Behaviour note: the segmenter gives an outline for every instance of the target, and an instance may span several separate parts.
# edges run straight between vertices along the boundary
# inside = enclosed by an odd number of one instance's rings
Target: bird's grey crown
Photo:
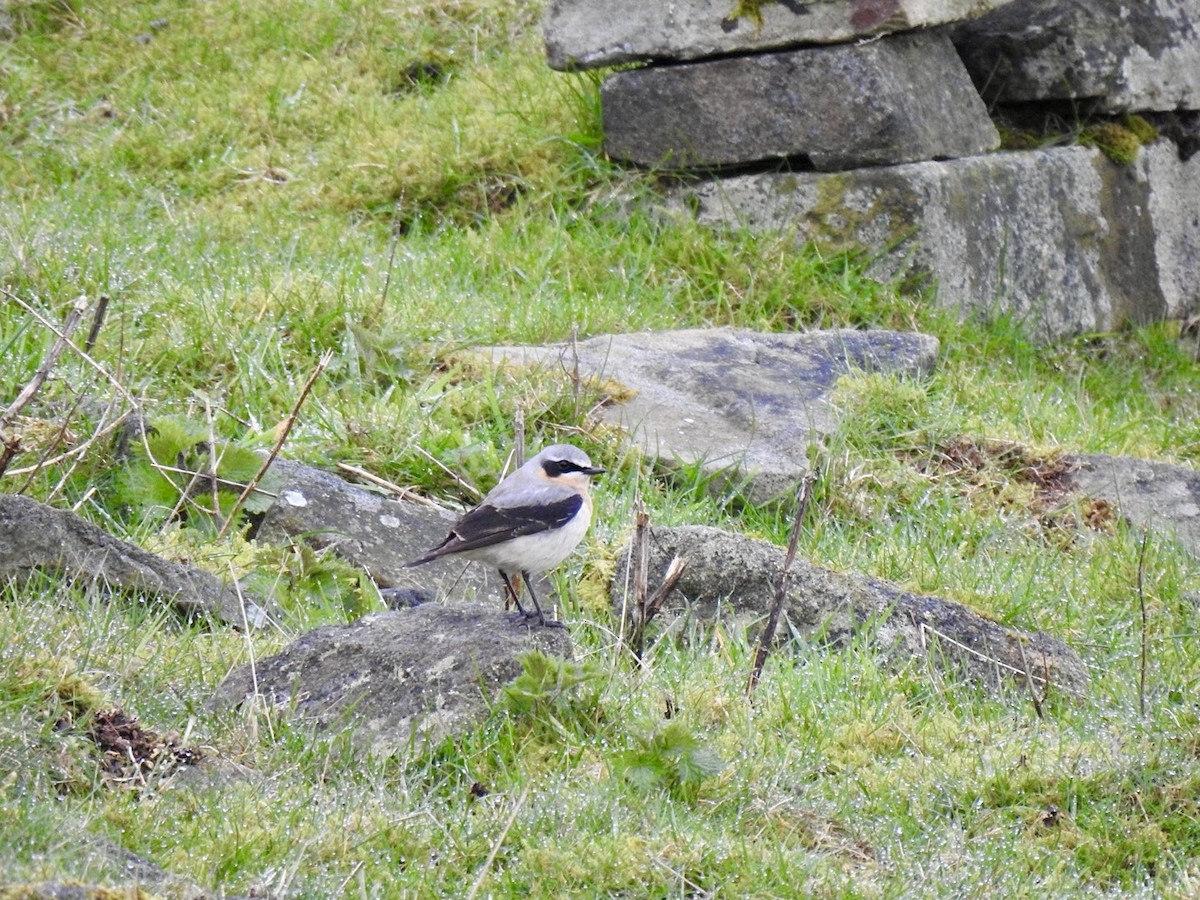
[[[531,461],[542,463],[549,461],[572,462],[582,468],[591,467],[591,460],[585,452],[570,444],[555,444],[541,450]]]

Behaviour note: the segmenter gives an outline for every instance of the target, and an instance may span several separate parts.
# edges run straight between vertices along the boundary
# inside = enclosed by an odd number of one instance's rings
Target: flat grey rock
[[[761,5],[761,22],[730,16],[736,4],[730,0],[666,0],[657,3],[640,0],[551,0],[543,24],[548,63],[555,69],[589,68],[636,61],[661,60],[685,60],[810,44],[838,43],[881,34],[961,21],[1004,5],[1011,0],[828,0],[767,2]]]
[[[629,430],[633,441],[646,453],[667,464],[699,464],[707,474],[729,474],[748,481],[746,492],[753,501],[766,501],[790,493],[807,470],[808,444],[835,428],[840,417],[829,396],[838,378],[854,370],[883,371],[912,376],[931,372],[938,353],[938,340],[926,335],[899,332],[838,330],[803,333],[769,333],[716,328],[602,336],[571,345],[483,348],[494,360],[529,365],[578,367],[583,375],[619,382],[637,394],[602,410],[603,419]]]
[[[933,596],[912,594],[889,582],[852,573],[838,573],[796,558],[791,569],[785,611],[788,621],[780,626],[779,637],[793,636],[838,646],[863,633],[898,667],[917,661],[990,687],[1005,682],[1026,683],[1030,675],[1040,695],[1047,679],[1053,688],[1078,697],[1086,693],[1089,680],[1085,665],[1077,653],[1061,641],[1040,632],[1024,632],[1001,625],[956,602]],[[722,613],[736,620],[763,619],[772,607],[785,551],[774,545],[710,527],[651,528],[648,565],[650,590],[654,590],[674,555],[687,558],[687,567],[659,620],[689,609],[691,614],[709,622]],[[613,583],[613,604],[618,613],[623,607],[627,548],[617,554],[622,563]]]
[[[1198,109],[1200,100],[1200,0],[1019,0],[953,30],[953,40],[989,104],[1050,100],[1077,101],[1101,112]]]
[[[684,168],[741,165],[765,160],[804,157],[818,172],[973,155],[998,147],[1000,138],[949,39],[938,32],[918,32],[861,44],[812,48],[618,72],[605,80],[601,90],[606,152],[616,159],[650,167]]]
[[[794,230],[799,238],[830,249],[864,248],[878,254],[870,272],[884,281],[903,276],[928,279],[935,284],[937,301],[964,314],[1011,317],[1022,323],[1033,338],[1047,341],[1080,333],[1186,315],[1197,303],[1194,285],[1200,282],[1200,154],[1182,162],[1172,142],[1160,141],[1144,148],[1132,166],[1117,166],[1094,149],[1069,147],[833,173],[767,173],[729,178],[677,189],[662,202],[665,208],[710,224],[765,230]]]
[[[1076,468],[1069,477],[1074,486],[1090,496],[1104,499],[1115,505],[1121,515],[1137,528],[1157,531],[1175,539],[1194,556],[1200,559],[1200,473],[1190,467],[1159,461],[1095,454],[1075,458]]]
[[[414,609],[369,615],[349,625],[320,627],[306,634],[278,654],[231,673],[218,688],[211,705],[224,710],[255,699],[255,684],[261,700],[321,729],[350,727],[356,746],[373,755],[395,755],[456,735],[482,721],[501,688],[522,672],[518,657],[529,649],[570,659],[571,643],[566,628],[526,627],[495,608],[466,604],[450,607],[427,603]]]
[[[277,498],[267,512],[254,538],[259,541],[280,543],[296,539],[322,550],[329,550],[368,572],[378,587],[408,599],[404,605],[437,597],[454,601],[493,598],[498,604],[502,596],[499,578],[479,565],[445,559],[409,570],[403,566],[443,540],[457,517],[453,512],[424,504],[394,499],[348,482],[320,469],[278,459],[270,468]]]

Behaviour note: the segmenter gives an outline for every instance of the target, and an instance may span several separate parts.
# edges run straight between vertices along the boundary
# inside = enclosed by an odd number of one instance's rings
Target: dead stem
[[[258,471],[245,487],[235,502],[226,520],[217,535],[217,541],[223,539],[229,528],[236,518],[238,512],[276,458],[296,421],[300,409],[317,380],[331,361],[333,354],[333,350],[326,350],[320,358],[316,366],[303,387],[282,427],[274,445]]]
[[[70,336],[78,327],[89,304],[87,296],[80,296],[74,303],[63,323],[61,330],[51,327],[57,337],[37,370],[12,403],[0,417],[0,441],[4,445],[0,455],[0,476],[4,472],[12,458],[19,452],[19,439],[8,437],[5,432],[17,416],[34,397],[48,378],[63,351],[70,342]],[[27,305],[5,289],[4,294],[28,309]]]
[[[790,569],[795,558],[801,529],[811,497],[814,476],[811,472],[805,476],[797,490],[795,511],[786,554],[778,579],[774,601],[766,626],[761,636],[755,655],[746,690],[748,695],[752,693],[759,680],[776,633],[786,599]]]

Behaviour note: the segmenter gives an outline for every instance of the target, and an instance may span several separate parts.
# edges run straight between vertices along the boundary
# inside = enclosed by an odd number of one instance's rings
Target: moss
[[[895,248],[912,238],[915,232],[914,213],[920,206],[920,199],[910,187],[899,183],[883,183],[852,195],[855,178],[848,173],[829,173],[821,176],[817,183],[818,199],[805,213],[807,237],[825,253],[858,253],[869,247]]]
[[[1136,136],[1143,145],[1150,143],[1157,139],[1159,135],[1158,129],[1143,117],[1135,114],[1130,114],[1123,117],[1121,124]]]
[[[846,194],[849,184],[848,177],[838,172],[820,178],[817,183],[818,199],[806,212],[808,219],[816,225],[813,234],[815,242],[827,250],[845,249],[853,244],[856,221],[851,221],[846,205]]]
[[[1045,143],[1046,138],[1033,131],[1010,126],[997,122],[997,128],[1000,138],[1000,150],[1031,150],[1041,148]]]
[[[80,674],[75,660],[46,652],[38,654],[26,663],[18,666],[14,683],[21,690],[29,690],[41,694],[47,699],[57,699],[72,717],[78,718],[113,704],[103,691]]]
[[[1097,148],[1117,165],[1128,165],[1135,161],[1142,145],[1147,142],[1142,135],[1149,134],[1157,136],[1152,126],[1139,117],[1129,116],[1122,122],[1109,121],[1096,123],[1088,126],[1081,132],[1079,140],[1080,144]],[[1141,122],[1143,126],[1129,127],[1129,123],[1135,119]]]
[[[737,0],[733,9],[729,14],[727,20],[734,20],[745,18],[753,22],[757,29],[761,29],[763,25],[762,7],[774,0]]]

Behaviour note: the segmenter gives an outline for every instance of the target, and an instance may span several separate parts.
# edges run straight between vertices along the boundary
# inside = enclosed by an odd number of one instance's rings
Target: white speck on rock
[[[400,520],[394,516],[385,514],[380,516],[379,519],[380,523],[385,526],[391,528],[396,528],[400,526]]]
[[[282,493],[283,500],[290,506],[302,508],[308,506],[308,501],[301,492],[293,490],[287,490]]]
[[[439,678],[454,667],[456,663],[455,657],[451,655],[442,658],[429,667],[426,671],[427,678],[432,679]]]

